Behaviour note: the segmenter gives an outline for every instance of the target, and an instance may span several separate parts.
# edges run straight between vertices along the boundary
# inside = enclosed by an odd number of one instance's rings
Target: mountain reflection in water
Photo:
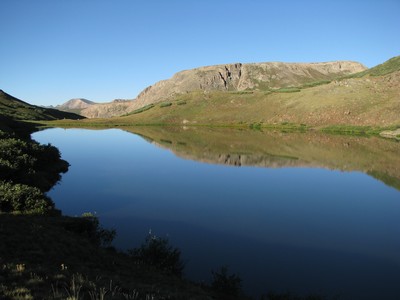
[[[162,127],[140,126],[138,127],[124,128],[124,130],[140,135],[148,141],[163,148],[171,150],[178,157],[207,163],[237,166],[248,166],[274,168],[293,167],[301,167],[322,168],[345,171],[359,171],[367,174],[383,182],[388,185],[400,190],[400,143],[395,141],[376,137],[332,135],[317,132],[285,132],[274,130],[245,130],[225,128],[185,127]]]

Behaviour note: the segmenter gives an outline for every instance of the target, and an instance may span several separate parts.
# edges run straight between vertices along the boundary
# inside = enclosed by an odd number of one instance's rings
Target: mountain
[[[72,99],[68,101],[61,105],[59,105],[55,106],[59,109],[83,109],[88,107],[94,104],[96,104],[95,102],[82,98],[75,98],[77,99]]]
[[[78,114],[80,114],[82,110],[96,104],[95,102],[82,98],[76,98],[68,101],[60,105],[57,105],[55,108],[62,111],[71,112]]]
[[[285,63],[277,62],[244,64],[240,63],[202,67],[190,70],[186,70],[175,74],[171,79],[160,81],[142,91],[134,101],[126,102],[122,105],[119,103],[110,103],[99,105],[93,105],[81,111],[82,115],[90,118],[97,117],[109,117],[121,115],[131,112],[147,105],[172,100],[180,95],[197,91],[209,92],[218,91],[230,92],[238,91],[267,90],[301,86],[305,84],[321,81],[331,80],[340,76],[344,76],[366,70],[366,67],[359,63],[346,61],[336,61],[338,62],[315,63]]]
[[[29,104],[8,94],[2,90],[0,90],[0,116],[4,118],[16,120],[46,120],[69,119],[82,119],[83,117],[73,113],[64,112],[54,109],[41,107]]]
[[[366,67],[359,63],[346,61],[336,61],[338,62],[316,63],[283,63],[279,62],[244,64],[239,63],[233,64],[212,66],[183,71],[176,74],[170,79],[158,82],[152,86],[145,89],[136,99],[133,107],[138,108],[150,104],[168,100],[173,98],[177,95],[198,90],[209,92],[210,91],[235,91],[258,90],[275,89],[300,86],[308,83],[325,80],[330,80],[340,76],[351,74],[366,70]]]
[[[198,72],[193,70],[180,73],[171,81],[161,81],[140,95],[134,105],[129,105],[129,110],[134,110],[124,116],[105,120],[88,120],[88,122],[113,124],[156,124],[205,125],[276,126],[288,125],[293,124],[312,127],[342,126],[342,130],[354,130],[344,127],[349,126],[396,127],[400,126],[400,57],[395,57],[382,64],[367,70],[361,65],[345,72],[349,73],[358,69],[364,69],[360,72],[341,76],[331,80],[321,79],[321,72],[308,77],[314,78],[319,77],[320,81],[301,83],[305,81],[305,76],[293,75],[294,71],[286,72],[285,77],[281,77],[279,85],[270,82],[263,87],[259,81],[257,88],[238,91],[231,87],[237,88],[240,82],[234,73],[230,71],[230,81],[226,80],[228,89],[224,89],[225,85],[208,84],[209,89],[216,88],[217,90],[198,89],[192,92],[178,93],[173,93],[173,86],[184,86],[189,75]],[[170,97],[167,93],[164,98],[157,98],[158,92],[165,89],[165,93],[170,92]],[[340,70],[339,63],[335,63],[336,68]]]

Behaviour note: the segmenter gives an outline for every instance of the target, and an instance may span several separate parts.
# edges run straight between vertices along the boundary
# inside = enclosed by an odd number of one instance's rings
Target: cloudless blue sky
[[[81,97],[100,102],[110,101],[116,98],[134,99],[141,90],[157,81],[169,78],[176,72],[201,66],[237,62],[262,62],[271,61],[294,62],[313,62],[343,60],[355,60],[372,67],[400,53],[400,0],[302,0],[261,1],[211,0],[148,0],[144,1],[112,0],[0,0],[0,89],[28,102],[40,105],[53,105],[60,104],[72,98]]]

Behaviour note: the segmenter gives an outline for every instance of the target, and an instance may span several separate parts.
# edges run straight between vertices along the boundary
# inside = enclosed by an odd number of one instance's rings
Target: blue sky
[[[208,0],[197,1],[183,0],[148,0],[144,1],[120,0],[0,0],[0,89],[28,102],[39,105],[53,105],[60,104],[72,98],[81,97],[99,102],[110,101],[117,98],[133,99],[141,90],[157,81],[168,78],[178,71],[208,65],[238,62],[261,62],[272,61],[295,62],[311,62],[341,60],[354,60],[371,67],[400,54],[400,0],[359,1],[355,0],[308,1]]]

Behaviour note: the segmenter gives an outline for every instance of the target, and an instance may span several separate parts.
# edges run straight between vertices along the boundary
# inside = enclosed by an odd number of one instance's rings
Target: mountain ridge
[[[7,93],[0,89],[0,115],[7,118],[11,118],[15,120],[46,120],[69,119],[82,119],[85,118],[76,114],[67,112],[63,112],[59,110],[51,108],[46,108],[30,104],[11,95]]]
[[[240,63],[214,65],[185,70],[175,73],[171,78],[159,81],[143,90],[133,101],[125,102],[123,106],[115,107],[115,103],[106,103],[92,106],[82,110],[81,114],[89,118],[110,117],[122,115],[133,111],[147,105],[169,100],[180,94],[190,93],[197,90],[206,92],[215,91],[239,91],[263,89],[276,89],[295,86],[322,80],[331,80],[337,77],[352,74],[368,69],[360,63],[351,61],[337,61],[335,62],[309,63],[288,63],[278,62],[248,63],[244,64]]]
[[[318,81],[298,83],[281,88],[269,85],[257,89],[238,91],[226,89],[218,90],[198,90],[174,95],[169,98],[162,98],[160,102],[154,102],[138,108],[128,107],[135,110],[120,117],[101,119],[92,119],[84,122],[99,124],[139,124],[177,125],[250,126],[278,126],[290,124],[315,128],[331,127],[330,131],[353,131],[352,126],[370,126],[384,130],[400,127],[400,57],[395,57],[375,67],[356,73]],[[166,85],[165,81],[161,81],[160,85]]]

